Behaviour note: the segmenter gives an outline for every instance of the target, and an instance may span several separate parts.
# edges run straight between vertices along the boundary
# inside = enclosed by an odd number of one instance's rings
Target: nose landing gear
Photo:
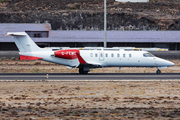
[[[158,74],[161,74],[161,71],[159,69],[155,72]]]

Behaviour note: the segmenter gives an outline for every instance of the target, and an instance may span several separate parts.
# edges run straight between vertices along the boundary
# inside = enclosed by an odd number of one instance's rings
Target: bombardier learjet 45
[[[170,66],[174,66],[174,63],[171,62],[157,57],[146,51],[133,51],[115,48],[99,48],[95,49],[91,48],[87,49],[74,48],[64,49],[54,51],[50,48],[41,48],[36,45],[33,40],[29,37],[27,33],[23,32],[8,32],[7,34],[8,36],[12,36],[20,52],[19,51],[20,56],[20,60],[35,60],[37,59],[54,63],[60,64],[66,66],[70,68],[79,68],[79,73],[82,74],[87,74],[90,70],[92,68],[113,67],[157,67],[157,69],[156,73],[159,74],[161,73],[160,68],[166,68]]]

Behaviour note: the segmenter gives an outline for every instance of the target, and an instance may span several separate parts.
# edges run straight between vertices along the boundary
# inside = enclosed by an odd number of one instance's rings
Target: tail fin
[[[29,36],[27,33],[23,32],[8,32],[7,35],[9,36],[13,36],[14,42],[15,40],[15,43],[18,48],[20,52],[30,52],[37,51],[41,51],[41,47],[40,49],[35,43]]]

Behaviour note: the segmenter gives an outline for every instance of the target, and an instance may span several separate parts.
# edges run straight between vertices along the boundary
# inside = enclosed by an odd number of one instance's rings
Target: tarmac
[[[75,73],[0,73],[0,81],[8,80],[15,81],[20,81],[18,80],[25,81],[29,81],[27,80],[36,81],[40,80],[45,81],[55,81],[53,80],[62,81],[122,81],[126,80],[135,81],[149,81],[154,80],[152,81],[159,80],[168,80],[166,81],[174,80],[179,81],[180,79],[180,73],[164,73],[160,74],[152,73],[90,73],[86,75]]]

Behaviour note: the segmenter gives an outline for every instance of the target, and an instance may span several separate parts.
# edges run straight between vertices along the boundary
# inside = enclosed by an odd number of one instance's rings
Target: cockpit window
[[[146,57],[154,57],[154,55],[150,53],[144,53],[143,56]]]

